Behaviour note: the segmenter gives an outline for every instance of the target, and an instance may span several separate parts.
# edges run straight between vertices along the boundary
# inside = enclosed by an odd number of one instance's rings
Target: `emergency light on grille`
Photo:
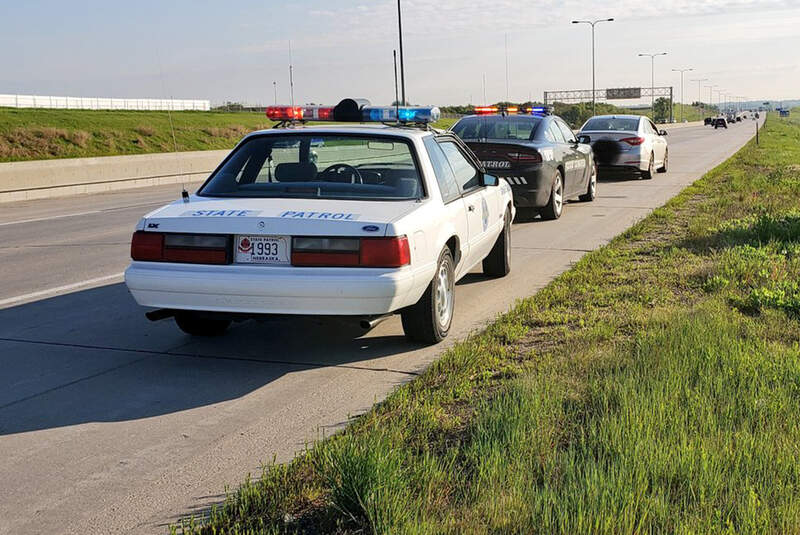
[[[266,115],[269,119],[281,122],[306,121],[366,122],[432,123],[438,121],[440,117],[440,111],[438,107],[418,107],[372,106],[366,99],[345,99],[335,106],[267,106]]]

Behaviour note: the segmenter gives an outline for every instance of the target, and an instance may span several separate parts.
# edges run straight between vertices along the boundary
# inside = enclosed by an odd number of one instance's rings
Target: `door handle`
[[[475,209],[474,205],[468,205],[468,211],[473,212],[475,211]]]

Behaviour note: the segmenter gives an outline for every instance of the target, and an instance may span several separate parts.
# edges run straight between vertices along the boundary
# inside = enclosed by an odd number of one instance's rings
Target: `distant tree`
[[[664,97],[659,97],[661,98],[656,99],[654,105],[654,118],[656,122],[667,122],[670,118],[670,100]]]

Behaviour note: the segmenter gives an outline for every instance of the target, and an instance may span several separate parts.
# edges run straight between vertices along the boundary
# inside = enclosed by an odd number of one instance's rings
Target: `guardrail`
[[[178,111],[189,110],[206,111],[210,110],[210,100],[178,99],[123,98],[91,97],[49,96],[36,95],[0,94],[0,107],[27,108],[60,109],[109,110],[125,110]]]

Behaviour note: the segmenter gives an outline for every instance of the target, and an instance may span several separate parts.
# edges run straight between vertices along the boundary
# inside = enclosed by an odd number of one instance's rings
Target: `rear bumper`
[[[547,173],[544,167],[539,167],[538,169],[521,173],[514,173],[507,176],[503,176],[497,173],[496,174],[508,182],[512,189],[514,206],[524,208],[533,207],[538,208],[546,206],[549,201],[552,189],[552,174]]]
[[[125,273],[125,281],[136,302],[142,306],[171,309],[250,314],[349,315],[374,315],[392,312],[416,302],[432,278],[436,266],[413,270],[409,267],[397,269],[347,268],[310,268],[230,265],[218,266],[141,262],[132,262]]]

